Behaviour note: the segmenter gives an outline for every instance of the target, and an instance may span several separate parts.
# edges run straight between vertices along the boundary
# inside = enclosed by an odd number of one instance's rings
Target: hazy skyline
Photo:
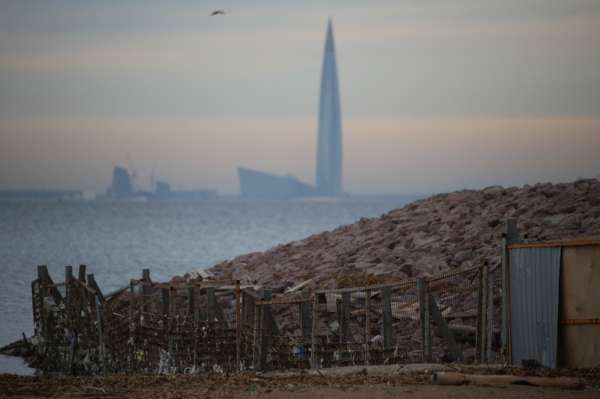
[[[223,193],[238,193],[237,165],[283,174],[290,173],[314,184],[320,70],[327,19],[332,15],[335,30],[344,134],[344,186],[346,191],[389,193],[434,192],[499,184],[518,185],[540,181],[561,181],[600,175],[600,2],[576,0],[503,1],[457,0],[451,3],[441,0],[390,2],[299,2],[181,1],[166,2],[146,1],[113,2],[41,1],[5,1],[0,4],[0,188],[78,188],[103,192],[110,182],[113,164],[134,165],[142,188],[148,187],[150,173],[180,189],[214,188]],[[213,9],[225,9],[225,16],[209,17]]]

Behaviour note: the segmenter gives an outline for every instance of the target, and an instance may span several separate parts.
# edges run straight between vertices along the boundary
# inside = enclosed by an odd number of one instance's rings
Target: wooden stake
[[[430,326],[430,313],[428,287],[426,280],[422,278],[418,278],[417,284],[419,300],[420,320],[422,335],[422,356],[423,362],[431,363],[431,352],[432,344]]]
[[[370,349],[370,302],[371,290],[366,290],[365,303],[365,341],[364,356],[366,365],[369,365]]]
[[[313,294],[312,319],[311,344],[311,369],[318,369],[319,365],[317,353],[317,345],[318,323],[318,294]]]
[[[236,279],[235,290],[236,312],[236,369],[241,372],[241,310],[241,298],[240,281]]]
[[[84,264],[80,264],[79,266],[78,277],[79,281],[85,284],[86,280],[86,265]]]
[[[383,335],[384,349],[387,357],[387,353],[392,347],[392,343],[393,339],[392,334],[392,320],[391,297],[391,287],[386,287],[382,289],[383,299]]]

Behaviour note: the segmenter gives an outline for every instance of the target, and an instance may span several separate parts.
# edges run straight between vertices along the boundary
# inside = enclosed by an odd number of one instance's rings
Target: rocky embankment
[[[311,279],[312,287],[329,288],[364,285],[385,281],[435,274],[451,269],[482,264],[487,261],[492,267],[500,262],[501,237],[505,218],[517,218],[519,230],[532,241],[600,236],[600,181],[591,179],[562,184],[540,184],[506,188],[495,186],[476,191],[468,190],[436,195],[407,205],[376,218],[362,219],[355,223],[272,248],[264,252],[250,253],[216,265],[209,270],[218,276],[235,278],[244,282],[283,288]]]

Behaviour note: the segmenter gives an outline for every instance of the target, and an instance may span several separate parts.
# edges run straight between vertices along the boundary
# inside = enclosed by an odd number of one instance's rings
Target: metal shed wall
[[[521,364],[522,360],[534,359],[546,367],[556,367],[557,355],[557,339],[560,277],[561,247],[548,247],[546,248],[516,248],[510,250],[510,327],[512,364]]]
[[[558,363],[559,367],[582,368],[591,368],[600,365],[600,245],[593,246],[564,247],[562,256],[560,314],[561,324],[559,328],[559,338]]]

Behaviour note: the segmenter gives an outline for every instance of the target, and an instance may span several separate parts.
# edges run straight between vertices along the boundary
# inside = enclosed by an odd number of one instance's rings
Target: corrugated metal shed
[[[521,364],[522,360],[534,359],[546,367],[556,367],[557,355],[557,339],[560,277],[561,247],[543,247],[541,248],[516,248],[510,250],[510,308],[511,312],[510,327],[512,360],[513,364]]]

